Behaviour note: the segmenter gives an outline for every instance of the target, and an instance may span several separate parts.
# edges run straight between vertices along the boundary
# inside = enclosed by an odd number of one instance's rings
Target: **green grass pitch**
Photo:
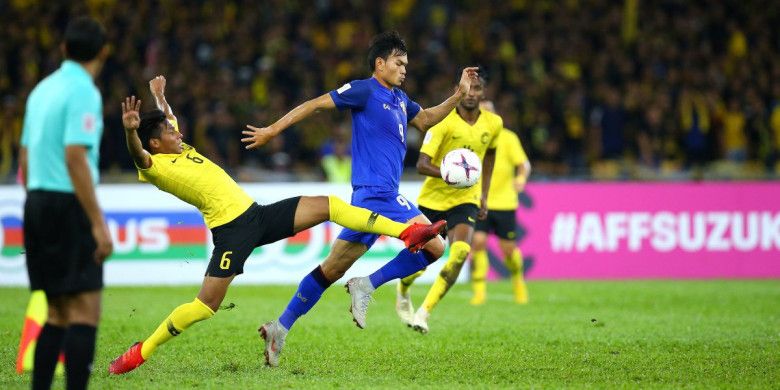
[[[355,327],[348,312],[349,297],[339,285],[328,290],[319,304],[296,324],[286,343],[279,369],[262,367],[262,343],[255,331],[260,323],[278,316],[296,286],[233,286],[224,302],[235,306],[195,326],[159,349],[149,361],[134,372],[119,377],[107,375],[107,364],[136,340],[146,337],[174,307],[195,297],[198,287],[165,287],[107,288],[104,294],[104,306],[91,389],[190,388],[364,388],[368,387],[495,388],[776,388],[780,382],[780,280],[754,281],[529,282],[531,304],[524,306],[513,305],[508,282],[488,284],[489,303],[481,307],[468,306],[469,286],[458,284],[437,308],[430,321],[431,333],[424,336],[410,331],[397,320],[393,307],[394,291],[390,285],[379,289],[369,310],[368,327],[364,331]],[[28,292],[21,288],[0,288],[0,389],[29,388],[29,375],[15,375],[14,366]],[[414,303],[420,303],[428,286],[414,286]],[[62,379],[55,380],[54,388],[64,387]]]

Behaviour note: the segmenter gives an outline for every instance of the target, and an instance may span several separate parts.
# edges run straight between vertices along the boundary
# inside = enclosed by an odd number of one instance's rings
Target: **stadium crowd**
[[[405,90],[425,107],[450,94],[462,66],[480,63],[489,75],[489,93],[508,128],[517,130],[534,166],[534,178],[689,178],[693,177],[766,178],[780,175],[780,29],[780,2],[641,0],[565,0],[459,1],[457,6],[422,0],[372,1],[358,0],[272,1],[194,1],[124,2],[112,0],[88,0],[78,6],[66,1],[6,0],[0,18],[0,118],[0,179],[13,181],[25,99],[36,82],[60,66],[61,56],[58,46],[65,24],[72,15],[89,13],[104,21],[113,51],[98,81],[103,92],[106,128],[101,149],[101,165],[107,173],[133,172],[121,128],[120,100],[130,92],[145,99],[145,109],[153,108],[146,82],[159,73],[168,77],[167,95],[188,141],[242,181],[321,179],[320,161],[324,155],[342,154],[349,137],[348,114],[321,114],[317,121],[306,121],[257,152],[244,151],[239,141],[244,124],[268,125],[291,106],[337,87],[351,79],[368,77],[364,52],[372,35],[386,29],[398,29],[408,42],[410,65]],[[411,169],[417,159],[420,137],[410,132],[407,162]]]

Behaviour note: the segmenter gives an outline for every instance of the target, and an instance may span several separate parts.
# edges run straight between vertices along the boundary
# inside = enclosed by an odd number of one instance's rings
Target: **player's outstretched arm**
[[[160,75],[149,81],[149,87],[152,94],[155,100],[156,105],[160,110],[164,112],[166,116],[169,120],[176,121],[176,117],[174,115],[171,107],[168,103],[164,95],[165,91],[166,81],[165,76]]]
[[[441,178],[441,174],[440,167],[433,165],[432,161],[432,157],[424,153],[420,153],[416,166],[418,173],[423,175],[432,177]]]
[[[307,101],[296,107],[270,126],[260,128],[249,125],[245,126],[248,130],[241,131],[246,137],[240,140],[246,144],[246,149],[255,149],[265,144],[271,139],[289,127],[297,123],[322,110],[337,108],[330,94],[327,93],[316,98]]]
[[[490,185],[494,164],[495,163],[496,149],[492,148],[487,150],[482,163],[482,192],[480,209],[478,215],[478,219],[485,219],[487,216],[487,202]]]
[[[471,82],[477,80],[478,74],[478,67],[468,67],[463,70],[457,89],[454,94],[443,102],[436,106],[422,110],[418,113],[410,123],[421,131],[425,131],[442,120],[448,114],[452,111],[460,100],[469,92]]]
[[[135,164],[138,168],[145,169],[149,168],[152,164],[150,155],[143,147],[140,138],[138,137],[137,130],[140,125],[140,117],[139,112],[141,105],[141,99],[136,100],[135,96],[126,98],[122,105],[122,120],[125,131],[128,150]]]

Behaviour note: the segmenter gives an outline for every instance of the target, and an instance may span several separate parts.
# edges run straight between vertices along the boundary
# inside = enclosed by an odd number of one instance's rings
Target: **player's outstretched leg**
[[[473,296],[469,303],[473,305],[481,305],[485,303],[486,299],[486,283],[485,279],[487,274],[489,261],[487,251],[483,249],[484,250],[473,251],[472,258],[472,268],[471,279],[473,292]]]
[[[428,293],[422,305],[417,311],[414,316],[412,326],[414,330],[424,334],[428,332],[429,328],[427,322],[430,313],[439,301],[440,301],[455,282],[466,259],[470,251],[470,245],[464,241],[456,241],[451,245],[449,258]]]
[[[116,375],[126,373],[133,370],[145,362],[151,355],[158,346],[168,341],[173,337],[178,335],[195,323],[209,318],[214,315],[214,311],[196,297],[192,302],[178,306],[158,327],[152,335],[143,342],[137,342],[130,347],[126,352],[112,361],[109,367],[109,372]]]
[[[350,205],[335,196],[328,196],[329,220],[342,226],[357,231],[373,233],[396,237],[404,241],[406,247],[412,252],[416,252],[428,242],[446,228],[446,222],[431,224],[407,224],[393,221],[377,213],[363,208]]]

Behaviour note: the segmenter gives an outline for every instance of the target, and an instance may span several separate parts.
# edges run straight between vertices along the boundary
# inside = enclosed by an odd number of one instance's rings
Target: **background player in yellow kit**
[[[410,276],[399,281],[397,293],[396,310],[401,320],[421,333],[428,333],[427,320],[432,310],[454,283],[471,249],[470,245],[477,218],[485,218],[487,211],[487,197],[495,156],[496,140],[504,124],[498,115],[479,109],[479,103],[484,97],[485,77],[480,77],[472,83],[469,93],[444,120],[430,129],[424,139],[417,165],[418,172],[426,176],[418,201],[420,210],[432,221],[446,220],[449,227],[447,234],[450,244],[450,252],[448,260],[429,291],[421,307],[415,313],[408,291],[412,283],[422,272]],[[469,188],[461,189],[450,187],[441,177],[439,166],[445,155],[450,151],[459,148],[466,148],[475,152],[483,162],[483,170],[480,183]]]
[[[523,304],[528,302],[527,288],[523,278],[523,260],[522,253],[516,243],[516,210],[518,206],[518,194],[522,192],[531,171],[531,165],[517,135],[511,130],[504,128],[498,137],[495,162],[487,203],[489,212],[487,219],[478,221],[472,242],[472,285],[474,294],[470,304],[479,305],[486,301],[486,285],[485,280],[489,262],[486,248],[487,234],[492,231],[499,237],[499,244],[506,266],[510,273],[515,302]],[[493,103],[486,100],[479,105],[483,111],[496,112]]]
[[[402,238],[411,252],[416,252],[428,241],[437,235],[444,225],[410,225],[393,221],[366,209],[349,205],[335,196],[295,197],[267,205],[257,205],[224,170],[199,153],[192,147],[183,143],[176,119],[164,97],[165,79],[160,76],[150,81],[150,88],[160,109],[139,116],[141,102],[134,97],[128,98],[122,103],[123,119],[129,152],[138,170],[140,180],[149,182],[159,188],[198,208],[213,236],[214,250],[206,271],[200,292],[192,302],[178,306],[145,341],[136,343],[110,364],[109,373],[122,374],[132,370],[144,363],[158,346],[178,335],[193,324],[213,316],[225,296],[228,286],[236,275],[243,273],[243,265],[250,254],[257,247],[283,239],[327,220],[351,229]]]

